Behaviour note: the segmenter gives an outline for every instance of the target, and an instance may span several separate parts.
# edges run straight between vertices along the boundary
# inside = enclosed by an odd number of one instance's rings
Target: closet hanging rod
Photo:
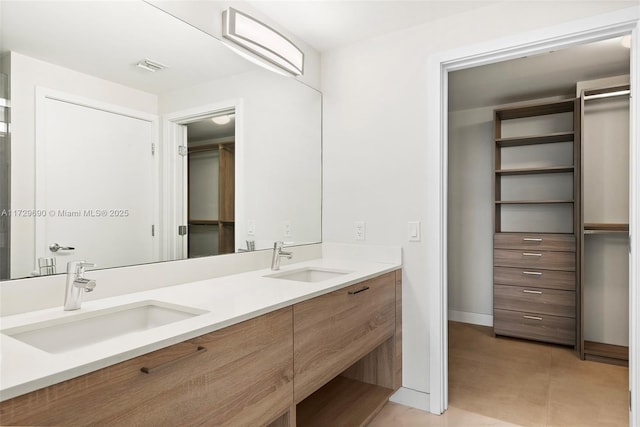
[[[621,96],[630,95],[630,90],[621,90],[623,91],[608,92],[590,95],[584,96],[584,100],[600,99],[605,98]]]

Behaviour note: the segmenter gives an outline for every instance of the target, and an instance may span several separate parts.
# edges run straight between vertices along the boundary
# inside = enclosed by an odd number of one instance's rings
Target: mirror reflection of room
[[[7,214],[0,218],[0,280],[64,273],[70,261],[89,260],[101,269],[272,248],[274,241],[287,241],[290,246],[321,241],[321,93],[291,78],[268,71],[237,55],[212,36],[145,2],[3,2],[0,32],[0,72],[7,74],[0,86],[8,100],[0,105],[0,123],[11,120],[10,132],[0,133],[0,206]],[[224,111],[200,119],[232,133],[200,136],[197,124],[180,114],[221,104],[231,117],[230,124],[217,125],[210,119],[225,116]],[[191,141],[182,141],[178,135],[188,124]],[[202,151],[207,138],[217,151]],[[188,152],[183,158],[180,146],[185,145]],[[126,29],[136,28],[135,38]]]

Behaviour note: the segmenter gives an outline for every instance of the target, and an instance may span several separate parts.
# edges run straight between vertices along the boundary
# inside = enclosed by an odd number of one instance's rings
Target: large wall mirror
[[[0,280],[65,272],[66,262],[83,258],[105,268],[271,248],[277,239],[293,245],[321,242],[321,93],[293,79],[262,69],[228,49],[219,40],[145,2],[11,1],[0,2],[0,99],[0,250]]]

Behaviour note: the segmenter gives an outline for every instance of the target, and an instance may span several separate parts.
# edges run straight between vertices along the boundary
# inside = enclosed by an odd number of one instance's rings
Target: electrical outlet
[[[250,236],[255,236],[256,230],[256,221],[254,220],[248,220],[247,223],[247,235]]]
[[[354,236],[355,240],[359,240],[364,241],[366,238],[366,226],[364,221],[356,221],[355,224],[354,232]]]
[[[292,235],[291,222],[288,220],[283,222],[283,235],[285,238],[293,236]]]

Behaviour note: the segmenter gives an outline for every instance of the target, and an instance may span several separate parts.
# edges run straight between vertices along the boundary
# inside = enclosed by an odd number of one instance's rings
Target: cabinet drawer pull
[[[535,316],[523,315],[523,318],[527,319],[532,320],[542,321],[544,319],[541,317]]]
[[[164,363],[152,368],[147,367],[143,367],[139,370],[146,374],[150,374],[181,361],[199,354],[201,354],[207,351],[206,347],[198,346],[195,352],[182,356],[170,361]]]
[[[523,241],[530,242],[543,242],[543,238],[525,238],[527,237],[523,238]]]
[[[523,293],[534,294],[540,294],[544,293],[542,291],[538,291],[528,290],[524,289],[526,290],[523,290]]]
[[[523,252],[522,255],[525,256],[529,256],[542,257],[542,253],[537,253]]]
[[[364,287],[355,291],[349,291],[348,294],[350,295],[354,295],[365,291],[369,289],[369,286],[364,286]]]
[[[538,276],[542,276],[543,274],[542,272],[528,271],[524,271],[521,273],[525,275]]]

